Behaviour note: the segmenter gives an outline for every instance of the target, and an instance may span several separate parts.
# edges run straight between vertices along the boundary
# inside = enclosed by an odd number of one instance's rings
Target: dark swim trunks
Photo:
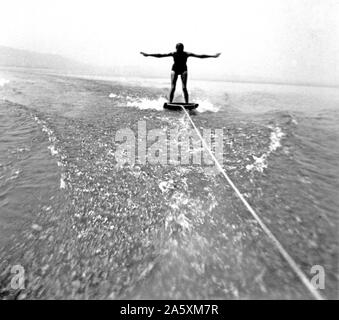
[[[185,52],[173,52],[174,63],[172,67],[172,71],[173,71],[177,74],[181,74],[187,71],[187,66],[186,61],[187,63],[188,54]]]

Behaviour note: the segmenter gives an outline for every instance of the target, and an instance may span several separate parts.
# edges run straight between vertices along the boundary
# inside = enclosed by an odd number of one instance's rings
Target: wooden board
[[[184,109],[192,110],[197,108],[198,106],[198,104],[196,103],[189,103],[177,102],[173,102],[171,103],[165,103],[163,107],[167,109],[176,110],[182,110],[182,107],[186,108]]]

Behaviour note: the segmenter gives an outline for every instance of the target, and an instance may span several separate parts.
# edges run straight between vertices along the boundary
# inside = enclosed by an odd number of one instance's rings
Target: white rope
[[[295,261],[284,248],[277,238],[274,235],[261,219],[247,201],[224,170],[203,138],[194,123],[186,109],[182,106],[183,109],[203,144],[203,145],[209,153],[212,158],[220,171],[248,210],[259,224],[268,237],[269,237],[295,273],[310,292],[316,300],[325,300],[319,293],[300,268]]]

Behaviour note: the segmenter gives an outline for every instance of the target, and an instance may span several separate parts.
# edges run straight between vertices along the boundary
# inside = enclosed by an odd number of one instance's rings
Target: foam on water
[[[148,109],[163,110],[163,106],[167,101],[168,100],[163,97],[159,97],[158,99],[150,99],[146,98],[134,99],[130,97],[127,97],[127,106],[132,107],[137,107],[142,110]]]
[[[175,183],[173,179],[166,180],[159,182],[159,188],[162,192],[164,197],[164,201],[166,201],[170,209],[166,216],[165,225],[165,229],[172,234],[173,230],[176,229],[176,226],[180,226],[182,231],[181,236],[188,240],[187,236],[194,231],[194,226],[203,223],[204,216],[212,211],[218,203],[212,193],[211,189],[208,188],[208,192],[210,197],[209,202],[208,211],[207,213],[205,206],[207,204],[198,198],[192,197],[188,194],[187,178],[184,177],[185,171],[183,167],[178,167],[174,174],[182,177],[181,182],[183,188],[181,191],[176,189]],[[168,240],[175,243],[177,245],[177,240],[171,236]],[[190,218],[187,216],[190,215]]]
[[[117,98],[118,96],[118,95],[114,93],[110,93],[109,96],[109,98]]]
[[[275,151],[280,147],[281,147],[281,140],[284,136],[285,135],[282,131],[280,127],[269,127],[272,131],[270,137],[270,143],[268,152],[264,153],[261,157],[257,157],[253,155],[254,163],[246,166],[247,171],[255,170],[262,173],[268,166],[268,164],[267,160],[270,154]]]
[[[63,174],[62,173],[60,180],[60,189],[66,189],[65,175]]]
[[[164,103],[168,102],[168,99],[162,96],[155,99],[145,98],[136,98],[129,96],[124,97],[118,94],[110,93],[109,98],[118,100],[125,99],[127,107],[136,107],[142,110],[148,109],[152,109],[162,111]],[[199,113],[208,112],[218,112],[220,108],[212,103],[207,99],[198,99],[194,101],[200,105],[197,110]]]
[[[4,85],[9,83],[9,80],[2,78],[0,80],[0,87],[4,86]]]
[[[198,106],[197,111],[201,113],[206,112],[218,112],[220,108],[212,103],[208,100],[207,99],[201,100],[199,100],[199,99],[195,102],[199,104],[199,108]]]
[[[58,141],[53,130],[49,128],[46,121],[42,120],[36,116],[35,115],[34,119],[38,124],[42,126],[42,131],[47,134],[48,139],[51,144],[51,145],[47,146],[50,151],[52,156],[59,156],[62,161],[63,157],[61,154],[59,149],[57,148],[56,143]],[[62,174],[60,180],[60,189],[65,189],[66,187],[65,178],[64,174]],[[57,164],[59,167],[63,166],[62,162],[57,160]]]
[[[270,153],[276,150],[280,147],[281,147],[281,140],[285,134],[282,131],[280,127],[275,127],[277,128],[270,127],[273,131],[271,132],[270,139],[270,145],[269,147]]]
[[[166,192],[172,188],[173,184],[173,180],[168,180],[170,181],[163,181],[159,183],[159,187],[162,192]]]
[[[9,81],[9,80],[2,78],[0,78],[0,87],[2,87],[10,82]]]

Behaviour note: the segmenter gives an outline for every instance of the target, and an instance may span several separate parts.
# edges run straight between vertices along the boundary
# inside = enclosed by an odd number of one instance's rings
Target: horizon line
[[[22,66],[6,66],[0,65],[0,69],[14,69],[24,71],[32,70],[41,71],[51,71],[48,73],[52,75],[67,76],[72,76],[81,78],[83,76],[116,77],[133,78],[133,77],[145,79],[167,79],[167,77],[161,76],[149,75],[149,76],[142,74],[131,75],[130,73],[126,74],[116,73],[117,74],[109,73],[103,73],[99,72],[95,73],[94,72],[90,73],[83,72],[79,73],[74,73],[70,72],[68,73],[64,70],[60,70],[46,67],[46,68],[29,67],[29,66],[24,67]],[[199,81],[223,82],[234,83],[262,84],[273,85],[296,86],[306,87],[329,88],[334,88],[339,89],[339,84],[328,84],[300,82],[291,82],[275,80],[253,80],[235,79],[224,77],[226,78],[220,78],[220,77],[213,79],[209,77],[197,76],[195,77],[191,77],[192,80]]]

